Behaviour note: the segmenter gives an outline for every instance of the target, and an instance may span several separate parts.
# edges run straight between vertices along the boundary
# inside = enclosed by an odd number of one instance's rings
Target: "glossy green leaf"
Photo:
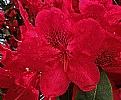
[[[56,100],[60,100],[58,96],[56,99]]]
[[[100,68],[100,80],[95,90],[87,92],[84,92],[80,90],[78,90],[76,96],[75,95],[75,100],[113,100],[112,92],[112,88],[109,80],[107,76],[104,71]]]
[[[66,92],[62,95],[56,98],[56,100],[72,100],[73,90],[73,88],[74,84],[72,83],[71,82]]]

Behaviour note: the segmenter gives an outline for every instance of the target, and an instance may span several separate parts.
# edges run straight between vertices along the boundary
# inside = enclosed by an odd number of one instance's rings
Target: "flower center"
[[[53,47],[60,50],[61,51],[65,51],[67,47],[68,43],[66,36],[66,32],[61,29],[61,31],[58,27],[57,29],[51,28],[53,29],[49,30],[48,34],[47,32],[45,39],[46,38],[48,43],[51,45],[53,46],[51,47]]]
[[[116,51],[112,49],[110,49],[102,51],[100,55],[98,55],[98,56],[95,60],[96,65],[99,66],[104,67],[102,68],[107,67],[117,67],[121,66],[119,62],[120,62],[120,52]]]
[[[70,54],[72,53],[69,53],[69,51],[67,49],[68,44],[70,40],[69,39],[67,36],[66,32],[62,29],[58,28],[53,28],[49,30],[46,34],[45,38],[47,41],[47,43],[56,49],[58,49],[60,51],[60,55],[59,53],[58,57],[56,56],[55,58],[59,58],[62,63],[64,68],[64,72],[66,72],[68,69],[70,58]]]

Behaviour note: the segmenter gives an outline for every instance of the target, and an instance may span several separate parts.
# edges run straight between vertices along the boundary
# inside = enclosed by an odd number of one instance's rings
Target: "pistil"
[[[69,63],[69,58],[66,50],[63,54],[63,60],[64,72],[67,72],[68,67]]]

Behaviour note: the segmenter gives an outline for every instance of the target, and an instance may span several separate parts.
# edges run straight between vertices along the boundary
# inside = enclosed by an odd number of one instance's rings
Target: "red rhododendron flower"
[[[93,18],[93,19],[98,21],[99,22],[101,27],[103,27],[106,31],[108,26],[109,28],[109,24],[106,17],[105,16],[105,15],[108,11],[109,9],[107,5],[107,8],[101,3],[96,2],[88,0],[84,1],[86,0],[81,0],[79,6],[80,11],[84,19],[85,18]]]
[[[41,38],[38,42],[34,39],[35,43],[37,42],[39,45],[35,47],[40,49],[36,49],[36,50],[32,47],[30,47],[32,44],[30,38],[25,41],[22,42],[27,44],[23,44],[27,46],[28,42],[29,42],[29,44],[30,49],[24,50],[22,50],[23,47],[19,50],[23,52],[18,56],[22,59],[23,58],[27,58],[26,55],[28,55],[27,52],[30,52],[31,49],[31,55],[36,53],[36,56],[31,57],[29,53],[29,60],[27,59],[22,62],[26,63],[31,60],[31,62],[39,61],[39,57],[40,58],[42,58],[40,60],[44,60],[39,67],[39,68],[37,68],[38,65],[31,66],[37,69],[41,68],[40,67],[41,65],[46,68],[46,65],[50,69],[46,71],[42,71],[42,75],[40,78],[40,89],[42,92],[46,97],[50,97],[57,96],[64,93],[66,90],[70,81],[74,82],[76,84],[84,91],[89,91],[95,88],[95,86],[97,83],[99,79],[99,73],[96,66],[93,63],[90,58],[87,54],[91,55],[93,53],[87,50],[92,50],[93,47],[88,49],[84,43],[88,43],[85,41],[92,38],[88,37],[93,34],[91,34],[87,30],[87,34],[83,34],[83,30],[80,34],[75,32],[75,34],[70,32],[71,26],[70,27],[70,22],[66,16],[58,9],[54,8],[53,7],[50,11],[48,10],[44,10],[40,12],[39,13],[36,18],[36,28],[38,35],[38,37],[42,37]],[[86,19],[88,20],[83,20],[78,23],[85,23],[84,27],[85,26],[89,25],[91,32],[92,26],[91,28],[90,24],[85,24],[87,23],[92,23],[97,26],[97,22],[96,22],[91,19]],[[94,34],[100,32],[100,36],[101,34],[103,37],[103,33],[104,31],[100,28],[102,27],[97,27],[96,30],[98,32],[92,32]],[[98,40],[93,39],[95,40],[91,43],[93,43]],[[97,47],[98,44],[93,44]],[[94,77],[94,72],[96,75],[96,77]],[[82,33],[84,36],[81,37]],[[85,30],[88,28],[83,28]],[[63,86],[61,90],[59,89]],[[97,39],[98,34],[96,37]],[[95,37],[92,36],[94,39]],[[91,45],[90,43],[88,46]],[[80,46],[83,45],[82,47]]]
[[[2,61],[1,61],[4,65],[4,70],[2,67],[0,70],[0,87],[4,88],[8,88],[7,94],[4,96],[5,100],[11,100],[17,99],[19,100],[32,98],[29,100],[38,100],[38,94],[39,96],[38,92],[39,82],[40,73],[38,71],[34,70],[30,70],[25,72],[25,70],[21,69],[22,65],[20,61],[18,61],[17,57],[15,60],[15,56],[11,56],[12,51],[10,51],[7,47],[3,47],[1,44],[0,52],[1,50],[1,54],[3,54],[4,51],[6,53],[3,55],[2,56]]]
[[[121,7],[119,6],[113,5],[110,3],[108,3],[109,5],[105,7],[105,5],[103,5],[100,3],[88,0],[84,1],[82,1],[84,0],[80,1],[80,11],[85,19],[85,17],[88,18],[92,18],[98,21],[100,24],[105,30],[106,31],[110,33],[115,34],[120,36],[121,34],[120,34],[121,32],[120,27],[121,29],[120,19],[121,21],[120,17],[121,13],[120,12]],[[103,2],[102,0],[101,2]]]
[[[121,38],[114,35],[112,36],[110,36],[106,39],[105,40],[101,50],[101,52],[96,59],[96,63],[98,67],[99,66],[103,68],[103,69],[107,74],[112,84],[114,99],[115,100],[119,100],[121,99],[120,96],[119,87],[120,89],[121,81],[120,77],[121,75],[121,53],[120,55],[121,49]]]
[[[94,89],[99,80],[99,73],[98,69],[87,54],[91,54],[83,44],[83,47],[80,46],[87,40],[92,38],[89,37],[91,35],[89,31],[85,35],[82,33],[85,36],[80,37],[81,33],[80,34],[75,32],[76,31],[71,32],[71,24],[67,16],[63,14],[60,10],[56,8],[52,8],[51,10],[44,10],[40,11],[36,18],[36,24],[35,30],[36,28],[36,33],[28,30],[25,34],[24,39],[18,48],[18,59],[21,63],[22,61],[22,66],[25,66],[29,68],[36,69],[43,72],[40,78],[40,89],[45,96],[48,97],[55,97],[60,95],[64,93],[68,87],[68,86],[71,80],[73,82],[77,85],[84,91],[89,91]],[[96,31],[93,31],[92,34],[99,33],[101,37],[102,36],[104,35],[102,30],[99,26],[97,22],[91,19],[86,19],[88,20],[83,20],[79,23],[83,22],[86,23],[93,23],[95,27],[96,26],[97,26]],[[25,23],[26,27],[28,27],[26,23],[28,21],[25,17],[25,13],[19,1],[20,11],[21,13]],[[90,27],[90,31],[92,31],[93,27],[89,26],[91,25],[86,24],[83,26],[87,27],[86,26]],[[95,39],[92,43],[96,41],[95,38],[98,38],[91,36]],[[94,44],[96,50],[97,45]]]
[[[55,54],[47,56],[51,58],[49,62],[48,63],[49,68],[50,66],[50,70],[45,72],[42,72],[42,76],[40,78],[40,89],[45,96],[51,96],[49,97],[57,96],[64,93],[66,90],[70,81],[70,80],[79,86],[82,90],[87,91],[94,89],[96,87],[93,84],[97,83],[99,76],[98,69],[97,71],[96,67],[87,55],[82,53],[78,46],[79,45],[74,45],[78,43],[72,43],[76,41],[75,40],[74,38],[73,42],[71,41],[71,37],[68,35],[72,35],[64,29],[67,27],[60,28],[60,26],[64,24],[62,23],[69,24],[69,22],[65,23],[64,19],[67,20],[65,16],[63,15],[64,18],[61,19],[62,13],[57,9],[52,8],[51,11],[43,11],[39,13],[36,20],[38,31],[39,32],[41,32],[41,34],[40,34],[44,43],[46,44],[45,47],[48,45],[51,45],[46,48],[49,50],[55,50]],[[52,17],[46,17],[47,15],[50,16],[54,15],[55,12],[55,15],[53,19],[57,19],[55,20],[53,20],[52,26],[43,22],[47,22],[51,21]],[[91,73],[91,72],[92,71],[88,72],[90,68],[94,68],[93,71],[95,72]],[[94,79],[93,73],[98,74],[97,75],[94,80],[93,77]],[[63,85],[63,89],[60,90],[59,87],[60,89]],[[47,53],[51,54],[53,54],[48,51]],[[41,17],[46,16],[43,18]],[[40,48],[44,48],[44,45],[43,47]],[[80,76],[81,78],[81,79],[79,78]],[[43,21],[40,20],[42,19]],[[61,23],[56,23],[59,22]],[[80,59],[75,59],[78,58]],[[53,63],[56,62],[55,64]],[[86,63],[87,65],[84,64]],[[92,67],[89,66],[91,65]],[[59,77],[54,77],[57,76]],[[57,11],[57,15],[56,13]],[[60,19],[59,17],[60,15]],[[42,59],[44,59],[43,57]],[[51,60],[52,58],[52,62]],[[86,71],[86,75],[85,73]],[[65,37],[66,36],[68,37]],[[89,85],[86,85],[87,84]]]
[[[114,38],[110,33],[114,32],[117,34],[119,33],[115,30],[120,30],[120,23],[116,24],[116,17],[119,23],[120,16],[118,11],[115,15],[112,11],[114,8],[111,6],[109,7],[99,2],[103,2],[102,0],[98,2],[96,2],[88,0],[85,1],[81,0],[80,3],[80,12],[79,9],[79,0],[73,0],[69,1],[67,0],[63,1],[55,0],[51,1],[51,0],[40,1],[38,0],[34,1],[32,0],[28,3],[29,0],[18,0],[19,10],[21,15],[23,19],[24,25],[19,26],[21,32],[23,37],[21,42],[16,39],[13,36],[11,42],[10,40],[10,45],[15,43],[15,40],[18,44],[15,45],[16,48],[18,45],[17,51],[12,51],[5,46],[0,45],[0,52],[2,56],[1,62],[4,66],[4,70],[2,67],[0,70],[0,81],[5,81],[0,83],[0,87],[7,87],[8,91],[5,97],[6,100],[12,100],[16,99],[21,100],[27,99],[33,100],[37,100],[39,95],[38,91],[40,86],[40,90],[44,95],[47,100],[51,98],[55,99],[55,97],[62,95],[67,89],[71,81],[76,85],[82,90],[86,92],[95,89],[100,77],[99,71],[97,65],[101,67],[108,73],[110,79],[115,83],[115,87],[121,82],[117,82],[114,75],[115,71],[112,73],[108,67],[115,65],[119,67],[121,63],[120,60],[120,39]],[[110,59],[105,57],[101,59],[94,63],[93,60],[95,56],[99,53],[101,47],[104,53],[101,52],[101,58],[105,52],[107,57],[111,53]],[[49,7],[53,7],[50,10],[46,10],[41,6],[45,4],[50,4],[53,3],[59,8],[56,8],[49,5]],[[35,18],[36,15],[35,24],[35,28],[29,21],[30,16]],[[17,20],[14,20],[11,26],[18,27]],[[30,8],[28,14],[25,9],[27,9]],[[116,29],[111,27],[116,25]],[[3,84],[6,82],[9,82],[9,84]],[[33,13],[36,8],[37,12]],[[100,23],[104,21],[104,25]],[[26,68],[30,70],[25,71]],[[105,24],[107,26],[104,28]],[[106,61],[106,63],[102,62]],[[71,12],[77,12],[75,13]],[[118,71],[115,72],[118,73]]]
[[[99,59],[96,60],[100,62],[98,62],[99,65],[97,66],[102,66],[100,67],[104,68],[105,71],[107,67],[117,67],[121,66],[120,58],[120,54],[121,48],[120,41],[114,38],[108,38],[104,41],[104,45],[103,45],[101,54],[99,58]]]
[[[37,71],[32,70],[30,71],[22,72],[21,74],[20,73],[16,73],[19,72],[15,69],[13,69],[17,71],[17,72],[13,72],[13,70],[8,70],[1,68],[0,69],[0,87],[3,88],[7,88],[8,90],[6,94],[3,99],[8,100],[12,100],[16,99],[21,100],[27,99],[34,100],[38,100],[38,96],[39,94],[38,89],[39,77],[39,73],[38,75]],[[19,77],[17,74],[20,74]]]
[[[28,100],[28,99],[33,100],[38,100],[39,91],[38,90],[39,77],[39,73],[38,75],[37,71],[31,70],[32,71],[27,71],[22,73],[21,76],[16,78],[15,83],[17,84],[14,84],[9,88],[7,93],[5,97],[6,100],[12,100],[16,99],[21,100],[27,99]]]
[[[38,94],[39,78],[39,73],[36,71],[35,70],[25,71],[26,70],[22,68],[21,63],[22,62],[19,62],[16,55],[15,56],[16,52],[12,51],[6,47],[1,45],[0,46],[0,52],[2,55],[1,63],[5,66],[2,68],[0,68],[0,87],[2,88],[6,88],[8,89],[7,93],[5,97],[5,100],[10,100],[19,99],[17,100],[27,99],[31,97],[32,100],[38,100]]]

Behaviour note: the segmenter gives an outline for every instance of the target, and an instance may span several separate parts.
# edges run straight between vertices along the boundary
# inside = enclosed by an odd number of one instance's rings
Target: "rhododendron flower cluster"
[[[116,77],[121,75],[121,24],[121,7],[118,5],[114,5],[113,2],[117,4],[117,1],[107,0],[45,0],[12,0],[12,6],[9,7],[9,10],[4,11],[5,7],[3,10],[0,10],[0,30],[5,34],[4,43],[0,43],[0,66],[0,88],[7,89],[7,93],[2,93],[2,98],[5,100],[38,100],[42,96],[44,100],[56,100],[57,97],[62,95],[69,89],[69,84],[74,83],[73,94],[73,100],[77,90],[79,90],[74,88],[79,86],[79,89],[85,92],[92,91],[97,88],[97,85],[100,80],[100,73],[99,69],[100,67],[105,71],[109,78],[112,85],[113,95],[114,100],[121,100],[121,83],[121,79]]]

